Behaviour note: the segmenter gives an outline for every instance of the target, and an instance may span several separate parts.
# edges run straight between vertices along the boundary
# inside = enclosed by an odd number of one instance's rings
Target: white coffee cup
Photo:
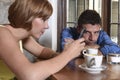
[[[102,64],[103,59],[103,55],[96,55],[86,54],[84,55],[85,59],[85,62],[86,66],[90,68],[95,67],[100,67]]]
[[[98,53],[98,49],[94,48],[89,48],[82,51],[83,54],[90,54],[97,55]]]
[[[115,53],[111,53],[107,55],[107,62],[111,64],[113,63],[117,64],[118,63],[119,65],[120,61],[120,54]]]

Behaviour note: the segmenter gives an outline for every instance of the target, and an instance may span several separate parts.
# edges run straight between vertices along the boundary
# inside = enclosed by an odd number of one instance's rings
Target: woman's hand
[[[65,38],[64,41],[65,39],[64,49],[68,47],[70,43],[71,44],[74,40],[71,38]]]
[[[73,56],[74,57],[75,57],[79,56],[81,52],[84,48],[85,45],[84,38],[81,38],[77,40],[69,40],[69,43],[65,45],[64,50],[65,51],[67,51],[67,53]]]

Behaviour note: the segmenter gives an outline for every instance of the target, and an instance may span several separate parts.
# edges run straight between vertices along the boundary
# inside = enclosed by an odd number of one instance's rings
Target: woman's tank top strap
[[[6,27],[4,25],[0,25],[0,27]]]
[[[20,49],[23,53],[23,51],[22,40],[19,41]]]

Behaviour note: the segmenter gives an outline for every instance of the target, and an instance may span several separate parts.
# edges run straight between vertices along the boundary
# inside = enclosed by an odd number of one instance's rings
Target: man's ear
[[[100,32],[102,29],[103,28],[100,28]]]

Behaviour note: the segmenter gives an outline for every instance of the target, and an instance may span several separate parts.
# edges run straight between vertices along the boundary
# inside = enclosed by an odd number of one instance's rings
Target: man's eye
[[[95,33],[95,34],[99,34],[99,31],[98,31],[96,32]]]
[[[86,31],[84,33],[88,34],[90,32]]]

